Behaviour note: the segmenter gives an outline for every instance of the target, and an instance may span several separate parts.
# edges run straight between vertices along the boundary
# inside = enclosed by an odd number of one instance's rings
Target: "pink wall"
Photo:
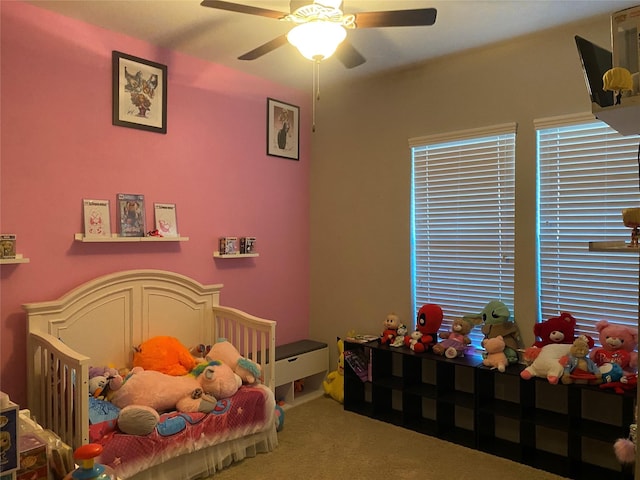
[[[309,177],[310,139],[309,94],[154,46],[19,2],[0,2],[1,30],[1,185],[0,232],[17,234],[18,252],[31,259],[29,264],[1,266],[1,362],[0,389],[8,393],[13,400],[26,405],[26,321],[21,304],[53,299],[79,284],[100,275],[126,269],[153,268],[175,271],[206,283],[224,283],[221,303],[278,321],[278,344],[308,336],[309,282]],[[81,198],[114,198],[117,192],[145,193],[147,219],[153,219],[152,202],[177,203],[179,232],[191,239],[187,242],[155,244],[86,244],[73,241],[74,233],[82,231]],[[168,133],[164,135],[111,125],[111,53],[113,49],[168,65]],[[300,162],[265,155],[266,97],[301,106]],[[256,235],[259,258],[232,260],[211,258],[219,235]],[[109,331],[109,325],[96,326],[96,335]],[[112,224],[116,215],[112,200]]]

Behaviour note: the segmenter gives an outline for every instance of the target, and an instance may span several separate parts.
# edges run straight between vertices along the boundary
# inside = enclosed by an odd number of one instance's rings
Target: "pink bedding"
[[[186,413],[174,412],[163,414],[159,423],[154,432],[146,436],[137,436],[124,434],[118,431],[114,421],[107,421],[90,426],[90,441],[103,445],[100,463],[110,466],[121,479],[129,478],[137,473],[174,457],[216,444],[268,429],[273,428],[275,404],[272,392],[262,384],[255,386],[244,386],[232,397],[218,402],[216,410],[210,413]]]

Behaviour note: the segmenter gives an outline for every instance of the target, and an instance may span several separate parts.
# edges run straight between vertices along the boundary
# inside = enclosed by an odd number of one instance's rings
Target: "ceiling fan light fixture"
[[[297,48],[304,57],[314,61],[319,61],[330,57],[336,50],[346,37],[346,31],[344,27],[337,23],[325,21],[312,21],[297,25],[288,32],[287,38],[290,43]]]

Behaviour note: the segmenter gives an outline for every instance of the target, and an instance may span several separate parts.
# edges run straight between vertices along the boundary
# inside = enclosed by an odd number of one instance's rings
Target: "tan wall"
[[[537,314],[535,266],[536,262],[536,161],[534,119],[590,111],[590,104],[573,36],[577,34],[603,46],[610,45],[609,17],[605,15],[576,24],[434,61],[411,70],[394,73],[336,88],[325,87],[317,109],[317,130],[312,138],[311,193],[311,337],[335,345],[335,338],[354,328],[359,332],[381,333],[384,316],[394,310],[413,328],[415,321],[412,301],[410,231],[411,160],[408,138],[516,121],[518,125],[516,156],[516,246],[514,315],[527,345],[533,342],[532,330]],[[332,365],[337,356],[333,348]]]

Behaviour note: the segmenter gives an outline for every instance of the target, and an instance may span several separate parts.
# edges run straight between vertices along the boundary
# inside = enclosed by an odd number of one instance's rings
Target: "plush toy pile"
[[[146,435],[156,428],[162,412],[172,410],[184,412],[209,412],[214,410],[218,401],[233,396],[243,384],[253,384],[260,381],[262,374],[260,367],[254,362],[241,356],[237,349],[228,341],[221,339],[212,346],[194,349],[195,355],[174,337],[160,336],[150,338],[135,349],[132,370],[120,372],[110,367],[91,367],[89,385],[93,398],[107,400],[118,409],[117,418],[118,427],[122,432],[135,435]],[[200,353],[205,353],[206,357],[202,358]]]

